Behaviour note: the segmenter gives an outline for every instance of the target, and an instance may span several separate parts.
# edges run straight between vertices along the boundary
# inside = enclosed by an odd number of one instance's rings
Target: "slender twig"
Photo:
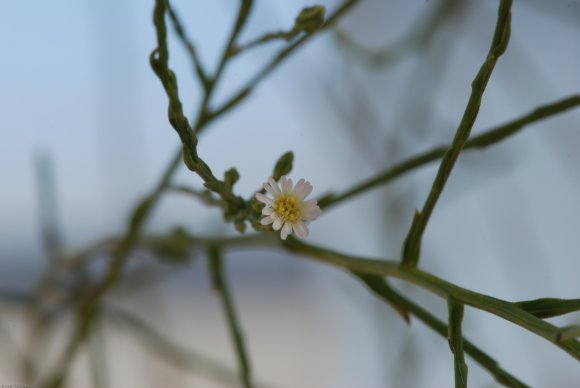
[[[370,288],[375,294],[386,302],[408,312],[445,338],[448,336],[448,325],[426,310],[409,299],[399,293],[390,286],[387,281],[377,276],[365,275],[359,273],[353,272],[353,274],[364,282],[368,286],[370,282],[376,286]],[[487,370],[496,380],[496,381],[509,387],[518,388],[527,388],[527,385],[500,367],[497,361],[492,358],[471,342],[464,338],[463,343],[465,352],[483,368]]]
[[[206,190],[202,191],[189,187],[183,185],[179,186],[171,186],[167,188],[167,191],[170,192],[182,193],[195,198],[199,200],[205,204],[211,206],[218,206],[223,207],[225,202],[221,200],[214,197],[210,191]]]
[[[357,58],[361,59],[370,66],[383,68],[397,63],[407,55],[427,47],[436,36],[439,29],[449,17],[453,16],[455,9],[463,5],[463,1],[451,0],[445,0],[437,3],[434,7],[430,9],[413,24],[413,29],[408,32],[405,36],[398,41],[380,49],[376,50],[369,49],[362,46],[357,43],[344,31],[339,30],[336,34],[338,43]]]
[[[580,106],[580,95],[574,95],[558,101],[542,106],[519,118],[497,127],[486,131],[479,135],[473,137],[464,145],[464,150],[471,149],[482,149],[495,144],[511,136],[516,134],[528,125],[551,117],[573,108]],[[428,164],[439,159],[444,156],[450,147],[448,146],[439,146],[430,150],[409,158],[397,164],[369,179],[360,183],[340,194],[336,195],[329,195],[322,198],[318,201],[320,207],[326,209],[362,193],[398,178],[408,172]]]
[[[110,386],[109,373],[106,354],[106,349],[104,339],[101,317],[100,316],[98,321],[91,333],[88,343],[92,379],[94,388],[106,388]]]
[[[197,75],[205,90],[210,82],[208,76],[202,64],[196,49],[192,41],[188,38],[184,28],[177,14],[171,5],[169,5],[168,12],[171,21],[174,27],[175,32],[182,43],[185,47],[190,56],[194,66]]]
[[[455,135],[451,147],[446,153],[442,160],[431,190],[417,219],[413,222],[405,240],[402,257],[402,265],[413,267],[417,266],[419,259],[419,254],[422,236],[432,213],[456,162],[464,146],[468,139],[478,114],[483,94],[498,59],[506,50],[510,36],[511,8],[512,0],[501,0],[498,11],[498,18],[491,46],[486,59],[480,69],[472,84],[472,92],[468,101],[465,111]]]
[[[108,318],[114,323],[127,329],[127,332],[133,336],[148,349],[152,354],[157,356],[162,360],[179,366],[223,384],[231,386],[238,386],[238,377],[235,371],[220,362],[198,352],[187,349],[172,340],[149,325],[142,319],[124,310],[111,306],[107,306],[103,310]],[[271,387],[270,385],[256,383],[256,387],[262,388]]]
[[[337,9],[331,14],[322,26],[313,33],[307,34],[298,39],[287,47],[278,52],[270,62],[257,73],[237,92],[224,103],[213,111],[212,116],[221,115],[233,108],[248,95],[259,82],[266,77],[273,71],[293,52],[319,33],[333,26],[339,19],[343,15],[360,0],[347,0]]]
[[[414,267],[401,266],[397,261],[371,259],[351,256],[328,249],[310,245],[290,237],[282,245],[288,249],[307,257],[354,272],[385,277],[395,277],[423,288],[445,299],[452,297],[458,302],[490,313],[505,319],[542,337],[553,343],[580,361],[580,342],[574,340],[562,343],[558,341],[560,334],[560,328],[542,320],[520,308],[517,304],[482,294],[460,287]]]
[[[234,27],[230,35],[220,58],[219,63],[213,77],[209,78],[206,83],[204,96],[197,115],[199,123],[209,122],[220,115],[217,115],[209,112],[209,108],[210,102],[217,85],[220,80],[224,70],[232,56],[230,55],[236,43],[238,36],[242,30],[247,20],[253,4],[253,0],[241,0],[239,9]],[[195,133],[199,133],[207,126],[203,125],[199,125],[194,127]]]
[[[236,314],[233,298],[231,294],[227,280],[223,273],[224,267],[221,253],[218,247],[214,245],[209,247],[208,252],[210,265],[209,265],[213,282],[214,288],[220,295],[224,311],[226,315],[228,328],[235,348],[239,366],[239,373],[241,382],[245,388],[250,388],[253,386],[251,374],[251,369],[248,355],[245,347],[244,340],[240,324]]]
[[[154,191],[141,202],[134,210],[126,234],[121,239],[113,253],[105,278],[92,291],[82,295],[78,303],[77,320],[69,341],[65,348],[64,352],[45,382],[40,383],[38,387],[55,388],[60,387],[63,383],[70,365],[82,343],[90,331],[100,299],[119,279],[129,255],[136,244],[146,222],[149,218],[161,195],[170,182],[172,175],[180,164],[181,155],[177,154],[166,169]]]
[[[454,300],[451,296],[448,300],[449,318],[449,326],[448,339],[451,350],[454,355],[455,387],[458,388],[467,388],[467,381],[468,369],[464,359],[464,351],[462,329],[462,323],[464,310],[464,306]]]

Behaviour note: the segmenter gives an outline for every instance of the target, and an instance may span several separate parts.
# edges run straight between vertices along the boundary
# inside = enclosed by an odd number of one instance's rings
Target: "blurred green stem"
[[[245,388],[253,388],[250,364],[245,345],[240,323],[236,313],[233,298],[231,294],[226,276],[224,274],[224,267],[223,260],[220,249],[215,245],[211,245],[208,249],[209,266],[215,289],[219,294],[221,298],[224,311],[227,319],[227,323],[233,343],[235,348],[239,366],[240,380]]]
[[[574,95],[558,101],[536,108],[532,112],[512,121],[500,126],[493,128],[473,137],[466,142],[464,149],[481,149],[495,144],[511,136],[516,134],[528,125],[554,116],[576,107],[580,106],[580,95]],[[321,208],[327,209],[355,196],[389,182],[409,172],[419,168],[439,159],[445,155],[450,148],[449,146],[440,146],[407,159],[380,173],[376,176],[362,182],[347,190],[343,194],[325,196],[318,201]]]

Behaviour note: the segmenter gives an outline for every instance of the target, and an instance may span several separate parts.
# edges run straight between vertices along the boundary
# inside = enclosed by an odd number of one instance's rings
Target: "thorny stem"
[[[413,222],[405,240],[402,257],[402,265],[412,267],[418,266],[421,239],[431,215],[455,164],[464,146],[468,139],[478,114],[483,94],[498,59],[506,50],[509,40],[511,24],[511,0],[501,0],[498,11],[498,18],[491,46],[486,59],[480,69],[472,84],[472,92],[450,149],[446,152],[442,160],[431,190],[419,215]]]

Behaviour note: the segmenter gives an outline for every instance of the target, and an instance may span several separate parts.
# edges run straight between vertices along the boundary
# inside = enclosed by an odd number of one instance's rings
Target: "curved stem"
[[[253,387],[250,364],[240,323],[236,313],[232,296],[227,279],[224,275],[223,266],[223,260],[220,249],[214,245],[209,247],[208,252],[209,257],[211,274],[214,286],[221,298],[224,311],[226,315],[228,327],[234,344],[238,360],[240,380],[245,388],[249,388]]]
[[[426,310],[413,302],[396,291],[382,278],[377,276],[352,273],[361,280],[379,297],[388,303],[411,314],[443,337],[447,338],[449,330],[448,325]],[[487,370],[498,382],[509,387],[520,388],[527,388],[527,385],[500,367],[497,361],[493,359],[471,342],[464,338],[463,345],[466,353],[483,368]]]
[[[378,260],[351,256],[320,247],[309,245],[290,237],[283,245],[290,250],[316,260],[339,267],[346,270],[364,274],[398,278],[423,288],[447,300],[452,296],[457,303],[464,304],[495,315],[505,319],[525,329],[550,341],[580,361],[580,342],[574,339],[566,342],[559,342],[561,330],[557,327],[540,319],[520,308],[517,304],[475,292],[453,284],[433,275],[415,268],[401,266],[396,260]]]
[[[488,54],[478,73],[472,83],[472,91],[460,123],[457,130],[451,146],[444,155],[430,192],[419,214],[412,223],[403,246],[402,265],[413,267],[418,265],[422,235],[455,164],[464,146],[468,139],[478,114],[484,92],[498,59],[505,51],[509,41],[511,26],[511,10],[512,0],[500,0],[498,15],[495,31]]]
[[[561,100],[538,107],[531,112],[507,123],[491,129],[469,139],[465,145],[463,150],[474,149],[482,149],[495,144],[519,132],[528,125],[554,116],[580,106],[580,95],[572,95]],[[439,146],[398,163],[375,176],[358,184],[338,195],[328,195],[318,200],[320,208],[327,209],[351,198],[387,183],[409,172],[417,169],[443,157],[448,150],[450,146]]]

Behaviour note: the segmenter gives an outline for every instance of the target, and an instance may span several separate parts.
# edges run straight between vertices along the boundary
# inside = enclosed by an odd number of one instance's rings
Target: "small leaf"
[[[410,232],[407,237],[404,244],[402,261],[401,265],[405,267],[417,268],[420,257],[420,253],[421,247],[419,241],[419,246],[415,247],[410,247],[410,238],[412,235],[418,221],[420,217],[420,212],[417,208],[415,211]]]
[[[229,187],[231,189],[238,180],[239,180],[240,176],[236,168],[231,168],[224,173],[224,179],[225,185]]]
[[[276,164],[274,168],[273,175],[274,180],[278,181],[281,177],[290,173],[293,167],[293,162],[294,156],[292,151],[288,151],[280,157]]]
[[[294,31],[303,31],[307,33],[311,33],[317,30],[324,24],[324,20],[326,9],[324,6],[320,5],[309,7],[304,8],[297,17],[295,21]]]
[[[549,318],[573,312],[580,311],[580,299],[569,299],[571,300],[552,298],[542,298],[533,300],[517,302],[516,304],[525,311],[539,318]]]
[[[246,230],[246,222],[245,224],[244,220],[236,220],[234,224],[237,231],[243,234]]]

